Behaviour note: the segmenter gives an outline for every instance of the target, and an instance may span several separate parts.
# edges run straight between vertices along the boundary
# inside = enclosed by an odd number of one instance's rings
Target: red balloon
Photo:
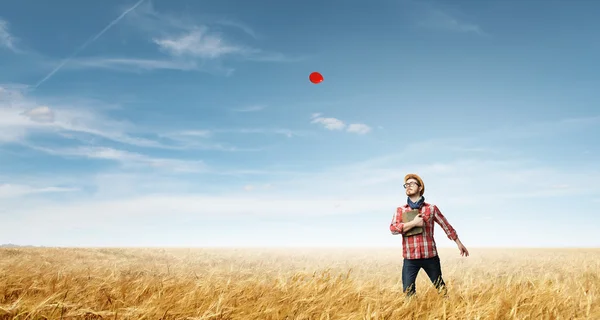
[[[324,80],[322,75],[318,72],[312,72],[309,77],[309,79],[312,83],[317,84],[323,81]]]

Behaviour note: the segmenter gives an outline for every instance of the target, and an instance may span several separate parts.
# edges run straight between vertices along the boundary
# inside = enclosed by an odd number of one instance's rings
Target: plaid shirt
[[[431,258],[437,256],[437,250],[434,238],[434,222],[438,223],[442,228],[450,240],[456,240],[458,237],[456,232],[443,215],[437,206],[428,203],[424,203],[420,211],[424,220],[423,229],[424,233],[402,238],[403,250],[403,257],[406,259],[414,259]],[[393,235],[402,234],[404,225],[402,222],[402,213],[412,210],[408,204],[398,208],[390,225],[390,230]]]

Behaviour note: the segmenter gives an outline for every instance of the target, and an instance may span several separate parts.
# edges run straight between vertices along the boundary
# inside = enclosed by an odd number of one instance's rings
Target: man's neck
[[[411,196],[409,197],[412,202],[415,203],[420,200],[421,196]]]

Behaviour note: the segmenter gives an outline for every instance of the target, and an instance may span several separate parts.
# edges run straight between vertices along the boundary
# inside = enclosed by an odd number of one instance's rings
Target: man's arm
[[[434,205],[434,221],[438,223],[444,230],[450,240],[453,240],[457,245],[459,249],[462,256],[469,256],[469,253],[466,247],[462,243],[459,239],[456,232],[452,226],[448,222],[439,209]]]
[[[450,240],[457,241],[457,245],[460,241],[455,230],[443,215],[437,206],[433,205],[433,215],[434,221],[440,225]]]
[[[402,212],[401,208],[398,208],[397,211],[394,216],[390,225],[390,230],[393,235],[402,234],[406,232],[414,227],[414,225],[413,221],[405,223],[402,222]]]

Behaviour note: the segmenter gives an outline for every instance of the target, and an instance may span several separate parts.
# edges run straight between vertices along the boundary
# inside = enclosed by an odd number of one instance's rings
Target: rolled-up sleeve
[[[401,208],[397,208],[396,212],[393,217],[392,221],[390,225],[390,230],[393,235],[395,235],[402,234],[404,223],[402,223],[402,210]]]
[[[434,221],[440,225],[450,240],[454,241],[458,238],[457,234],[455,230],[443,215],[437,206],[433,206],[433,215]]]

